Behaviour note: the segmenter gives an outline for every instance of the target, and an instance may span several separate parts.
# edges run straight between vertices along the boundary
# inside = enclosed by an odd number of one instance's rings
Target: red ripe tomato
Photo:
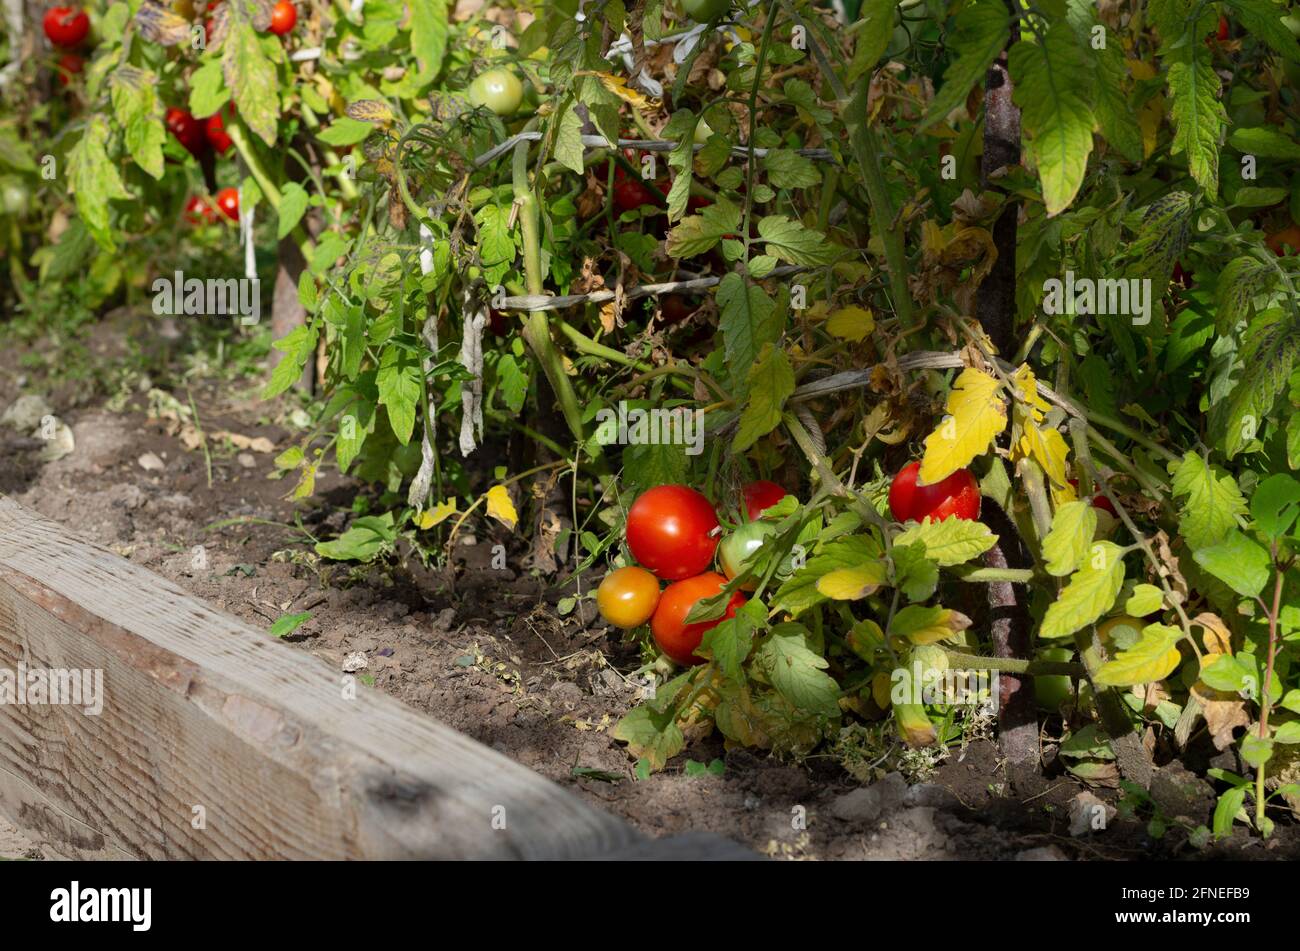
[[[65,6],[54,6],[45,13],[43,20],[43,28],[46,36],[53,45],[65,48],[75,48],[87,37],[90,27],[90,19],[84,11]]]
[[[954,516],[961,519],[973,520],[979,517],[981,500],[977,481],[968,469],[958,470],[934,485],[918,485],[920,462],[913,462],[900,471],[891,484],[889,495],[890,509],[895,519],[901,522],[910,520],[921,521],[928,517],[935,521],[942,521]]]
[[[1226,17],[1220,16],[1218,20],[1217,29],[1217,39],[1221,42],[1225,41],[1229,38],[1230,32],[1230,24]]]
[[[510,323],[509,318],[503,313],[495,308],[489,308],[489,327],[496,336],[502,337],[509,335]]]
[[[286,34],[294,28],[297,18],[296,7],[288,0],[278,0],[273,9],[269,28],[271,32],[279,36]]]
[[[645,205],[658,205],[655,194],[644,182],[628,178],[615,183],[613,193],[614,207],[620,214],[628,211],[635,210]]]
[[[229,187],[221,190],[217,193],[216,202],[218,208],[229,219],[237,222],[239,218],[239,191],[235,188]]]
[[[660,310],[662,323],[666,325],[674,325],[688,318],[698,309],[698,303],[691,303],[692,299],[680,294],[667,294],[660,297]]]
[[[72,82],[72,76],[83,73],[84,63],[82,57],[74,53],[66,53],[59,57],[57,74],[60,85],[67,86]]]
[[[646,623],[653,615],[660,599],[659,581],[649,572],[642,568],[629,566],[617,569],[604,578],[597,590],[597,605],[602,616],[609,624],[622,628],[634,628]]]
[[[205,223],[213,223],[217,220],[217,212],[213,207],[210,200],[200,196],[192,196],[186,203],[183,215],[185,222],[195,226]]]
[[[187,110],[172,106],[166,111],[165,122],[167,127],[186,150],[197,157],[208,149],[209,145],[203,124]]]
[[[1112,516],[1118,518],[1118,513],[1114,506],[1108,498],[1103,493],[1097,493],[1092,500],[1092,506],[1107,512]],[[1070,478],[1069,482],[1077,491],[1079,483],[1077,479]]]
[[[695,214],[710,206],[712,202],[703,196],[693,195],[688,198],[687,211],[691,214]]]
[[[205,135],[208,142],[218,153],[224,154],[233,146],[233,141],[225,129],[221,111],[219,111],[207,119],[205,125]],[[228,105],[227,110],[233,119],[235,112],[233,103]]]
[[[680,665],[689,666],[704,663],[704,658],[695,656],[694,652],[701,642],[704,633],[725,619],[734,617],[737,610],[747,601],[740,592],[734,592],[728,604],[724,616],[715,620],[686,624],[685,620],[690,611],[698,601],[720,594],[727,580],[715,572],[706,572],[669,585],[661,595],[650,623],[652,634],[656,644],[663,653]]]
[[[774,482],[766,480],[758,480],[745,485],[742,490],[742,495],[748,520],[752,521],[760,518],[764,510],[778,503],[788,494],[784,488]]]
[[[715,532],[719,524],[714,508],[702,494],[686,486],[671,484],[658,486],[644,492],[632,505],[628,514],[626,530],[627,541],[633,555],[640,564],[662,579],[674,581],[698,575],[709,567],[718,544],[718,538]]]

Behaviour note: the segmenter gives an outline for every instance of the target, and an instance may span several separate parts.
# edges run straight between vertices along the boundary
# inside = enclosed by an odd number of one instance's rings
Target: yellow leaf
[[[1098,670],[1094,680],[1099,684],[1121,687],[1161,681],[1176,669],[1181,659],[1177,645],[1182,635],[1181,629],[1161,624],[1152,624],[1145,627],[1140,641],[1127,650],[1122,651]]]
[[[1027,364],[1022,364],[1013,376],[1013,381],[1017,395],[1020,401],[1031,409],[1032,418],[1034,422],[1041,422],[1050,406],[1039,394],[1035,375]]]
[[[634,89],[628,87],[624,78],[605,72],[583,70],[576,72],[575,76],[591,75],[596,76],[607,91],[628,103],[639,111],[644,112],[657,108],[657,104],[649,100],[646,96]]]
[[[304,463],[301,469],[299,479],[291,498],[296,501],[310,497],[313,493],[319,463]]]
[[[859,342],[874,330],[874,320],[871,310],[856,306],[850,306],[836,310],[831,314],[826,325],[826,331],[836,338]]]
[[[1052,486],[1068,486],[1067,468],[1066,464],[1069,448],[1059,431],[1051,428],[1042,428],[1025,419],[1024,431],[1017,444],[1013,459],[1031,458],[1038,463],[1050,480]]]
[[[997,379],[975,368],[966,368],[958,378],[947,402],[948,416],[925,441],[925,452],[919,472],[919,481],[925,484],[936,483],[969,464],[972,460],[986,451],[994,438],[1005,429],[1007,422],[1005,401],[997,395],[1002,385]]]
[[[885,565],[881,562],[868,562],[857,567],[836,569],[819,578],[816,585],[818,591],[825,596],[834,600],[852,600],[864,597],[876,591],[880,585],[888,579]]]
[[[514,528],[518,520],[518,516],[506,488],[502,485],[495,485],[486,493],[488,515],[497,519],[510,528]]]
[[[888,673],[881,671],[873,675],[871,681],[871,691],[872,697],[878,706],[883,710],[889,709],[891,702],[891,678]]]
[[[457,511],[457,504],[454,499],[449,501],[440,502],[433,508],[420,513],[416,520],[416,527],[423,530],[431,528],[445,520]]]

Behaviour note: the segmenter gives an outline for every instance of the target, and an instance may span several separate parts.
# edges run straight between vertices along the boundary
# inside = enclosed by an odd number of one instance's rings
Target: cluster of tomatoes
[[[742,498],[748,519],[724,538],[715,509],[702,493],[678,483],[651,488],[637,498],[628,512],[626,531],[628,547],[640,566],[621,567],[607,575],[597,590],[598,609],[607,622],[619,628],[634,628],[648,622],[656,646],[671,660],[686,667],[705,662],[695,654],[705,632],[735,614],[747,599],[737,590],[729,600],[722,618],[688,624],[686,620],[695,604],[719,594],[728,581],[740,574],[743,563],[773,530],[772,523],[762,521],[763,512],[786,496],[786,490],[770,481],[758,481],[743,487]],[[723,573],[711,570],[716,555]],[[661,590],[660,580],[671,582]]]
[[[65,86],[69,84],[73,75],[80,74],[84,68],[84,59],[75,51],[81,47],[89,34],[91,25],[88,14],[83,10],[65,6],[55,6],[48,9],[43,18],[43,31],[52,45],[65,51],[60,56],[57,62],[58,70],[57,74],[60,84]]]

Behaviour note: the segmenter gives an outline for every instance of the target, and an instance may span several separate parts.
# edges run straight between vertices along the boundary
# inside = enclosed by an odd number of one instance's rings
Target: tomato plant
[[[1294,10],[1260,0],[1102,8],[966,0],[852,4],[685,2],[584,4],[454,5],[310,4],[282,39],[286,4],[93,4],[98,36],[75,89],[42,100],[53,56],[24,59],[0,117],[0,182],[41,194],[0,227],[5,313],[58,314],[51,295],[85,294],[83,311],[136,299],[153,277],[199,261],[275,289],[274,343],[262,395],[296,442],[275,458],[296,506],[328,508],[318,477],[332,469],[370,507],[307,554],[325,566],[415,559],[454,572],[466,533],[529,551],[529,569],[588,598],[588,572],[632,561],[671,584],[650,617],[661,650],[692,668],[662,682],[654,706],[632,709],[615,735],[651,769],[712,728],[730,745],[930,768],[989,719],[971,704],[892,692],[899,671],[995,667],[1010,685],[995,713],[1002,759],[1034,762],[1045,750],[1034,702],[1077,682],[1076,704],[1050,703],[1053,742],[1094,749],[1088,737],[1156,738],[1161,755],[1233,753],[1242,774],[1218,772],[1214,835],[1245,822],[1260,836],[1288,814],[1300,674],[1295,474],[1300,468],[1299,48]],[[747,585],[753,597],[724,620],[685,623],[691,604]],[[1055,767],[1087,781],[1127,765],[1101,755],[1089,763],[1054,755]],[[723,538],[710,497],[748,519]],[[249,227],[174,229],[224,215]],[[852,759],[843,746],[866,733],[874,746]],[[799,494],[748,479],[774,472]],[[709,624],[710,662],[691,654]]]

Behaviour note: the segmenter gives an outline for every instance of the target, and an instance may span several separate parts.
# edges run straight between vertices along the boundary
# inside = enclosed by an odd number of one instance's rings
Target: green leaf
[[[282,187],[280,197],[280,206],[278,210],[278,219],[277,238],[282,239],[291,233],[300,221],[308,206],[309,197],[306,191],[297,183],[289,182]]]
[[[1013,100],[1020,107],[1026,154],[1037,167],[1048,216],[1056,215],[1070,205],[1082,184],[1093,143],[1092,131],[1096,122],[1088,99],[1094,72],[1078,36],[1066,21],[1050,26],[1041,44],[1023,40],[1013,45],[1007,57],[1014,85]]]
[[[585,171],[583,156],[584,150],[581,138],[583,122],[577,111],[577,102],[571,104],[558,118],[555,137],[554,155],[556,160],[581,176]]]
[[[1172,492],[1175,497],[1187,496],[1181,507],[1179,530],[1190,547],[1194,550],[1218,543],[1237,527],[1240,519],[1247,513],[1247,504],[1233,477],[1211,467],[1196,452],[1188,452],[1173,472]]]
[[[281,339],[274,341],[273,347],[287,355],[277,364],[261,394],[262,399],[269,399],[289,389],[300,379],[309,358],[314,354],[317,341],[317,330],[310,326],[299,326]]]
[[[769,343],[764,345],[758,359],[749,372],[747,389],[748,397],[742,410],[732,448],[737,455],[746,451],[760,438],[770,432],[780,424],[782,411],[786,400],[795,390],[795,377],[785,351]]]
[[[927,558],[942,567],[950,567],[962,564],[986,552],[999,540],[982,522],[956,518],[951,518],[937,522],[927,518],[923,523],[912,523],[894,539],[894,545],[920,545]]]
[[[1263,261],[1251,256],[1239,256],[1228,262],[1220,272],[1216,286],[1217,315],[1215,325],[1220,334],[1227,334],[1241,321],[1249,317],[1254,297],[1269,290],[1276,279],[1276,270]]]
[[[714,247],[724,235],[733,234],[739,230],[742,211],[739,207],[724,198],[702,209],[700,214],[686,217],[669,232],[667,239],[667,251],[673,258],[686,258],[705,253]]]
[[[766,253],[794,265],[820,266],[834,263],[842,254],[842,249],[816,230],[805,227],[799,222],[780,215],[763,217],[758,223],[759,239],[766,243]]]
[[[776,343],[780,339],[784,322],[784,313],[778,311],[775,303],[757,284],[749,283],[739,273],[731,272],[723,278],[717,289],[716,298],[721,311],[720,326],[723,335],[726,363],[733,381],[743,381],[738,389],[742,389],[763,345]]]
[[[1185,20],[1182,35],[1165,36],[1160,52],[1168,67],[1167,80],[1172,100],[1171,115],[1175,131],[1171,148],[1171,153],[1185,155],[1192,178],[1211,196],[1217,194],[1220,143],[1228,118],[1220,98],[1221,80],[1214,70],[1212,51],[1201,39],[1215,26],[1215,15],[1203,13],[1199,18]]]
[[[1101,666],[1093,679],[1097,684],[1109,686],[1122,687],[1161,681],[1176,669],[1181,660],[1177,645],[1182,636],[1182,631],[1178,628],[1156,623],[1148,625],[1143,629],[1142,638],[1134,645],[1117,653],[1114,658]]]
[[[725,677],[734,681],[743,682],[744,678],[742,667],[751,650],[755,632],[766,628],[766,616],[762,604],[751,600],[741,607],[733,618],[725,619],[704,633],[698,653],[711,658]]]
[[[1233,823],[1241,812],[1244,803],[1247,787],[1239,786],[1225,791],[1219,798],[1214,812],[1212,826],[1215,837],[1220,838],[1231,834]]]
[[[114,117],[123,130],[123,142],[136,164],[154,179],[161,179],[163,172],[163,148],[166,132],[162,121],[163,109],[158,95],[156,74],[130,66],[121,66],[109,75],[109,81]]]
[[[432,82],[441,71],[448,43],[449,31],[448,0],[425,0],[407,7],[410,14],[410,51],[415,55],[419,68],[418,86],[422,87]]]
[[[1068,575],[1077,569],[1087,555],[1096,532],[1097,520],[1097,511],[1088,500],[1074,500],[1061,505],[1054,514],[1050,530],[1043,541],[1042,551],[1048,573],[1059,578]]]
[[[1125,605],[1125,613],[1133,617],[1141,618],[1160,610],[1163,605],[1164,593],[1160,588],[1153,585],[1144,583],[1135,586],[1131,595]]]
[[[1113,607],[1124,581],[1123,551],[1116,545],[1106,540],[1092,544],[1087,559],[1047,608],[1039,634],[1044,638],[1065,637],[1096,621]]]
[[[381,516],[367,516],[356,519],[342,535],[332,541],[316,543],[315,552],[325,558],[336,560],[370,561],[395,540],[396,534],[391,511]]]
[[[827,660],[808,647],[805,627],[798,624],[781,624],[774,628],[771,635],[757,651],[753,662],[783,697],[798,709],[829,718],[838,717],[840,689],[835,680],[823,671],[830,665]]]
[[[1258,157],[1285,160],[1300,160],[1300,146],[1292,138],[1272,127],[1236,128],[1229,137],[1228,141],[1231,146],[1243,154],[1252,154]]]
[[[652,770],[662,769],[670,759],[685,747],[685,737],[671,714],[656,713],[649,706],[643,705],[633,709],[618,722],[611,733],[615,739],[627,743],[632,754],[648,762]]]
[[[1264,418],[1270,411],[1285,386],[1300,352],[1300,322],[1278,309],[1271,309],[1257,316],[1245,334],[1240,356],[1240,377],[1228,397],[1221,400],[1212,407],[1210,418],[1211,428],[1220,438],[1226,455],[1231,458],[1244,449],[1262,428]]]
[[[1275,474],[1263,481],[1256,489],[1251,498],[1250,509],[1257,530],[1273,541],[1279,540],[1288,533],[1300,513],[1300,482],[1288,474]]]
[[[848,81],[851,86],[868,71],[873,69],[888,47],[895,23],[898,0],[864,0],[860,9],[858,23],[854,26],[855,40],[854,55],[848,72]]]
[[[918,133],[944,118],[955,109],[963,105],[974,86],[983,83],[989,67],[1005,48],[1009,38],[1008,14],[1005,5],[997,0],[977,0],[962,7],[954,19],[952,31],[944,40],[949,61],[941,84],[924,118],[917,129]]]
[[[246,22],[233,22],[221,49],[222,70],[226,85],[230,89],[242,124],[261,138],[268,146],[275,147],[277,139],[280,97],[276,65],[267,55],[263,47],[263,37]],[[280,49],[278,42],[273,48]]]
[[[779,588],[773,600],[773,610],[785,611],[795,616],[828,599],[817,588],[818,581],[825,575],[837,570],[856,567],[862,564],[878,560],[883,554],[881,547],[872,537],[858,534],[822,544],[818,551]]]
[[[1300,720],[1293,720],[1282,724],[1278,727],[1273,739],[1275,743],[1287,745],[1291,745],[1300,744]]]
[[[1260,594],[1268,580],[1272,566],[1268,552],[1260,545],[1239,531],[1234,530],[1217,544],[1194,551],[1194,559],[1200,566],[1244,597],[1254,598]]]
[[[304,612],[288,615],[283,615],[275,621],[267,631],[272,637],[283,637],[291,633],[313,616],[310,612]]]
[[[1240,22],[1251,36],[1263,40],[1272,49],[1293,62],[1300,62],[1300,47],[1295,36],[1283,22],[1284,10],[1270,0],[1224,0],[1224,6],[1231,12],[1230,16]]]
[[[1240,745],[1240,751],[1243,762],[1253,768],[1259,768],[1269,761],[1273,754],[1273,739],[1259,736],[1253,733],[1249,733],[1242,738]]]
[[[1096,61],[1096,76],[1094,112],[1101,132],[1106,141],[1128,161],[1139,164],[1144,159],[1144,149],[1140,127],[1125,91],[1128,84],[1128,71],[1120,38],[1107,28],[1105,49],[1092,51]]]
[[[125,187],[116,164],[107,155],[107,146],[111,135],[108,121],[104,116],[96,114],[87,122],[80,140],[70,150],[67,158],[69,186],[75,197],[78,212],[82,221],[99,246],[109,253],[117,249],[110,223],[110,200],[132,198]]]
[[[518,415],[522,410],[528,394],[528,375],[511,354],[503,354],[497,362],[497,376],[499,384],[499,392],[508,409],[512,415]]]
[[[371,124],[344,116],[335,120],[327,127],[319,131],[316,137],[324,144],[335,147],[340,147],[357,144],[365,140],[375,128]]]
[[[197,118],[205,118],[216,113],[230,101],[230,91],[225,85],[220,63],[217,59],[204,59],[189,77],[189,110]]]
[[[820,184],[822,178],[812,161],[793,150],[785,149],[772,149],[763,160],[769,183],[775,188],[782,189],[804,188]]]
[[[380,403],[386,407],[390,424],[394,434],[403,446],[410,441],[413,432],[417,407],[422,395],[422,377],[419,359],[404,347],[388,344],[382,353],[376,379]]]
[[[936,592],[939,576],[939,565],[927,556],[925,548],[923,544],[901,545],[896,541],[891,550],[891,554],[895,569],[895,583],[899,590],[912,602],[920,602],[928,599]]]

